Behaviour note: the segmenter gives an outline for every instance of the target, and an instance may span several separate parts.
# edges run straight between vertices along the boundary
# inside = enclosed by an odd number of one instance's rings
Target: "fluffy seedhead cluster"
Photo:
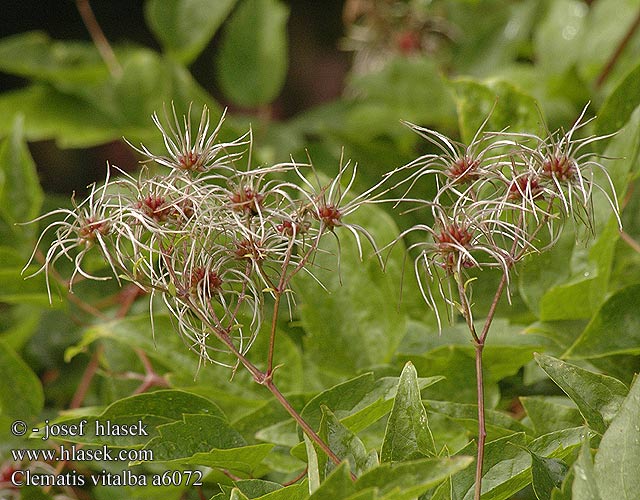
[[[55,237],[37,273],[45,272],[49,288],[50,270],[62,256],[74,263],[70,286],[78,279],[114,279],[132,282],[150,294],[150,305],[159,294],[171,313],[184,340],[204,360],[231,366],[250,348],[260,328],[266,295],[289,296],[291,278],[300,271],[312,273],[314,258],[323,237],[343,227],[352,233],[362,254],[361,237],[374,241],[364,229],[349,222],[349,216],[366,200],[366,195],[346,198],[355,178],[356,167],[348,162],[342,164],[337,175],[324,184],[320,183],[311,165],[292,162],[263,167],[252,167],[251,162],[251,132],[231,142],[219,142],[218,135],[223,120],[211,131],[209,112],[205,107],[195,133],[188,117],[179,120],[174,109],[163,122],[155,114],[153,119],[163,136],[167,152],[159,156],[143,146],[135,149],[147,158],[139,176],[135,178],[116,167],[110,167],[105,184],[92,186],[89,196],[70,210],[58,210],[42,217],[59,216],[46,229],[38,242],[37,249],[46,232],[54,231]],[[97,276],[85,269],[85,255],[95,250],[100,251],[111,269],[108,276]],[[159,175],[150,175],[148,161],[169,168]]]
[[[357,73],[368,73],[381,68],[394,56],[411,56],[423,54],[435,54],[457,35],[458,30],[446,19],[446,12],[428,2],[400,2],[388,0],[346,0],[344,8],[344,19],[347,35],[343,43],[344,48],[354,52],[353,70]]]
[[[547,132],[543,135],[485,131],[487,120],[482,125],[469,145],[461,144],[435,131],[411,124],[406,124],[437,148],[438,152],[425,155],[387,174],[387,180],[400,179],[392,182],[394,188],[404,190],[396,204],[412,204],[412,210],[428,207],[433,219],[433,224],[419,224],[401,233],[400,238],[416,232],[426,234],[410,247],[418,252],[414,265],[424,299],[435,311],[441,328],[436,296],[441,296],[449,306],[450,314],[460,309],[470,322],[470,271],[497,267],[505,278],[508,292],[510,276],[515,264],[530,253],[543,251],[556,243],[565,224],[569,219],[593,233],[594,219],[592,196],[595,189],[603,192],[617,218],[619,212],[614,187],[605,169],[596,156],[584,150],[587,146],[606,137],[593,136],[577,137],[589,120],[583,120],[586,108],[569,131]],[[435,178],[436,194],[431,201],[412,194],[424,177]],[[601,170],[605,185],[599,185],[593,175]]]

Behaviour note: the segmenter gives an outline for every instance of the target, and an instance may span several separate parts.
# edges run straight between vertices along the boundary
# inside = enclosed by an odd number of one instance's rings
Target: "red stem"
[[[273,381],[272,377],[272,373],[264,372],[260,370],[236,348],[230,336],[224,331],[212,324],[209,318],[201,312],[197,306],[193,303],[188,295],[184,295],[182,299],[190,308],[192,311],[229,350],[251,374],[255,382],[266,387],[276,398],[283,407],[300,426],[305,434],[319,446],[337,466],[341,463],[340,458],[332,452],[330,448],[290,404],[286,398],[279,390]],[[168,271],[175,283],[178,283],[177,279],[166,254],[163,252],[168,269]],[[355,480],[353,473],[351,478]]]
[[[507,281],[507,274],[503,273],[486,318],[480,335],[476,336],[475,331],[471,330],[474,337],[476,377],[477,387],[478,421],[478,446],[476,464],[475,487],[474,500],[480,500],[481,495],[482,477],[482,471],[484,459],[486,435],[484,388],[482,356],[486,338],[500,299]]]
[[[93,353],[80,381],[69,406],[70,409],[75,409],[80,407],[85,398],[93,378],[99,366],[99,359],[103,351],[103,347],[101,344]]]
[[[474,500],[480,500],[481,495],[482,473],[484,458],[486,434],[484,398],[482,355],[484,343],[475,342],[475,359],[477,390],[478,412],[478,445],[476,465]]]
[[[640,26],[640,11],[639,11],[634,21],[606,64],[599,75],[596,81],[596,87],[600,88],[608,77],[615,66],[615,65],[633,36]]]
[[[276,336],[277,320],[281,298],[282,295],[280,290],[276,290],[278,291],[274,291],[274,301],[272,322],[270,335],[268,355],[267,370],[266,372],[268,377],[272,377],[273,371],[273,360],[275,345]]]

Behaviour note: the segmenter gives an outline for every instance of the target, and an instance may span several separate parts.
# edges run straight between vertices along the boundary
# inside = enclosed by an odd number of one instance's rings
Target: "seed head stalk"
[[[285,291],[287,285],[293,276],[303,268],[310,255],[316,250],[319,240],[317,240],[309,247],[303,257],[288,275],[287,271],[294,248],[293,239],[288,246],[282,264],[279,282],[275,287],[267,277],[267,281],[271,286],[270,291],[274,297],[273,314],[271,325],[268,352],[267,369],[263,372],[241,352],[235,345],[232,339],[222,325],[218,323],[212,323],[210,317],[215,318],[215,314],[209,315],[202,312],[189,296],[183,297],[190,308],[216,337],[222,342],[250,374],[255,382],[267,388],[280,404],[296,422],[310,439],[338,466],[342,460],[335,454],[327,444],[300,415],[278,388],[273,379],[274,372],[273,363],[275,347],[277,324],[282,295]],[[163,253],[168,272],[177,281],[177,275],[165,250]],[[351,476],[352,480],[357,479],[352,472]]]
[[[252,376],[255,382],[266,387],[302,429],[307,436],[319,446],[336,465],[342,463],[340,459],[294,408],[278,388],[273,380],[273,371],[270,363],[268,371],[262,371],[237,349],[229,335],[211,323],[208,317],[200,312],[198,306],[190,303],[190,299],[186,299],[190,304],[193,310],[208,328],[231,352]],[[272,362],[273,348],[275,341],[275,335],[276,321],[275,316],[272,325],[270,340],[269,353],[270,362]],[[277,294],[276,303],[279,303],[279,298],[282,294]],[[274,306],[274,313],[277,313],[277,307]]]
[[[274,382],[277,326],[283,297],[287,298],[290,309],[294,302],[289,283],[302,270],[314,278],[314,260],[324,236],[338,237],[337,233],[346,229],[354,238],[362,259],[362,236],[376,249],[372,236],[362,227],[349,221],[349,216],[367,201],[370,191],[354,197],[347,196],[355,178],[356,166],[342,161],[337,175],[324,186],[310,164],[284,163],[262,167],[251,166],[252,137],[250,132],[230,142],[220,143],[217,138],[222,122],[210,128],[209,111],[204,107],[197,129],[191,125],[190,114],[180,119],[172,105],[171,112],[165,111],[166,124],[155,114],[153,120],[163,136],[166,152],[158,155],[142,145],[134,148],[145,158],[142,163],[153,162],[166,169],[153,177],[144,166],[137,179],[114,166],[120,176],[112,179],[110,166],[104,186],[91,185],[90,196],[71,210],[61,209],[40,217],[36,221],[55,215],[65,218],[50,223],[45,229],[25,269],[39,254],[37,248],[44,240],[44,233],[54,232],[54,241],[43,257],[42,265],[33,275],[44,273],[49,293],[49,273],[56,273],[54,266],[60,258],[71,260],[73,267],[69,288],[76,278],[127,281],[148,293],[152,332],[154,296],[161,297],[183,341],[199,358],[199,367],[209,361],[235,370],[240,366],[247,370],[255,382],[266,387],[312,441],[337,465],[342,461],[291,405]],[[273,299],[266,364],[263,370],[246,355],[263,328],[262,320],[267,296]],[[85,271],[85,256],[94,251],[101,253],[110,277]],[[287,172],[298,176],[298,182],[284,181],[278,178]],[[236,165],[244,156],[248,156],[246,169]],[[313,172],[316,183],[307,180],[304,170]],[[340,247],[338,243],[337,266],[340,270]]]
[[[486,437],[483,365],[483,352],[498,304],[506,290],[509,298],[510,276],[518,262],[528,255],[540,253],[554,246],[567,222],[584,227],[593,235],[595,222],[592,198],[594,188],[603,194],[620,225],[619,209],[613,183],[597,157],[583,151],[584,147],[610,136],[588,136],[580,138],[578,132],[592,120],[584,120],[586,107],[569,130],[551,133],[543,122],[543,137],[531,133],[489,132],[484,130],[488,122],[487,117],[468,146],[454,141],[436,131],[409,124],[413,130],[441,151],[423,156],[386,174],[385,180],[391,182],[391,189],[402,188],[405,193],[398,199],[390,200],[397,206],[402,203],[416,205],[404,213],[428,208],[434,221],[432,225],[420,223],[402,232],[390,246],[412,233],[423,237],[408,247],[410,251],[417,251],[414,268],[423,299],[435,314],[439,330],[442,331],[437,295],[448,305],[449,321],[454,321],[456,312],[462,314],[474,345],[478,416],[478,435],[474,493],[474,500],[480,500]],[[479,334],[473,319],[472,287],[474,277],[470,276],[470,270],[481,271],[486,268],[498,268],[501,276]],[[435,179],[437,193],[429,200],[410,194],[424,176]],[[605,174],[603,187],[596,183],[594,176],[596,170]],[[400,174],[404,174],[400,180],[394,180]]]

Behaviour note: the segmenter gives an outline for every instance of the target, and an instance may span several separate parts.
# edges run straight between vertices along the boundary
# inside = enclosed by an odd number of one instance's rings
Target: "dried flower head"
[[[70,291],[78,275],[88,279],[101,280],[109,279],[109,277],[97,276],[89,273],[83,267],[83,261],[88,252],[97,245],[105,255],[109,256],[108,239],[113,230],[113,222],[111,218],[111,208],[106,199],[106,191],[104,187],[98,187],[95,183],[90,186],[90,192],[87,198],[78,205],[75,200],[75,194],[72,198],[73,209],[57,209],[30,222],[37,222],[53,216],[65,215],[63,219],[52,222],[44,229],[37,241],[33,253],[23,269],[23,274],[34,260],[40,244],[47,233],[55,230],[55,238],[44,257],[44,263],[38,270],[27,277],[31,277],[44,272],[46,277],[47,291],[51,302],[51,292],[49,271],[63,255],[74,264],[74,270],[69,280]],[[107,261],[114,271],[114,261],[108,256]],[[107,177],[107,184],[109,179],[109,171]]]
[[[450,39],[455,36],[457,29],[445,18],[429,6],[430,2],[396,2],[373,0],[349,0],[345,2],[343,17],[347,28],[347,36],[343,43],[345,49],[354,51],[354,72],[359,73],[367,73],[382,68],[388,61],[397,56],[411,57],[422,54],[434,54]]]
[[[175,107],[172,102],[170,115],[165,107],[165,124],[154,112],[153,121],[162,134],[167,153],[166,155],[159,155],[151,152],[142,144],[140,148],[130,145],[137,151],[152,161],[176,170],[186,172],[205,172],[217,167],[226,168],[231,157],[226,152],[227,148],[247,144],[247,136],[243,136],[230,143],[218,143],[218,135],[225,117],[223,113],[216,127],[210,132],[210,113],[207,107],[203,108],[198,128],[195,134],[191,122],[191,104],[186,115],[181,121],[177,115]]]
[[[404,187],[406,193],[395,204],[410,202],[429,209],[434,224],[418,224],[402,233],[397,241],[412,233],[424,233],[428,235],[410,246],[409,250],[418,252],[414,266],[424,299],[434,310],[441,326],[436,296],[440,295],[453,311],[460,310],[471,320],[469,272],[489,267],[500,269],[508,292],[511,273],[516,263],[530,253],[546,250],[557,242],[565,220],[570,218],[593,231],[593,212],[592,195],[595,188],[602,191],[619,221],[617,200],[613,184],[604,167],[593,154],[586,151],[587,146],[606,137],[590,136],[578,138],[578,133],[590,120],[583,121],[586,108],[568,132],[558,131],[541,138],[534,134],[485,131],[486,119],[469,145],[460,144],[435,131],[408,124],[416,132],[438,148],[442,152],[425,155],[387,174],[386,180],[390,181],[403,173],[403,178],[393,181],[392,188]],[[418,180],[426,176],[436,177],[437,194],[430,201],[411,194]],[[604,173],[605,185],[601,186],[594,180],[594,169]]]
[[[336,237],[341,228],[354,235],[361,256],[363,236],[375,247],[371,234],[348,219],[367,199],[368,193],[353,197],[349,192],[355,180],[356,168],[348,162],[342,164],[336,177],[324,184],[310,182],[303,171],[316,172],[311,165],[293,162],[261,167],[251,166],[251,132],[229,143],[221,143],[216,140],[223,120],[210,132],[208,109],[204,108],[195,134],[189,118],[179,120],[172,105],[172,120],[163,125],[155,114],[153,119],[163,137],[168,154],[156,155],[143,146],[136,150],[145,157],[144,163],[152,161],[169,169],[153,176],[145,164],[136,178],[115,167],[119,175],[113,179],[110,166],[105,184],[99,187],[93,185],[89,198],[71,210],[54,211],[67,217],[52,223],[46,231],[56,229],[56,238],[38,272],[48,272],[61,256],[69,258],[76,265],[70,283],[79,275],[91,279],[97,278],[82,269],[83,258],[91,249],[98,248],[115,277],[133,282],[149,294],[151,307],[157,294],[161,297],[187,346],[198,354],[202,360],[233,367],[245,355],[260,331],[266,294],[278,297],[284,294],[292,304],[290,281],[300,270],[313,274],[314,257],[325,235]],[[281,180],[284,174],[300,179],[300,184]],[[241,159],[246,161],[246,168],[238,168]]]

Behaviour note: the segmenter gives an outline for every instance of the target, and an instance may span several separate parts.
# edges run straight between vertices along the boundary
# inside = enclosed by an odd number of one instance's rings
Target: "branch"
[[[117,77],[122,74],[122,69],[108,41],[96,19],[88,0],[76,0],[76,6],[82,18],[84,24],[101,56],[108,68],[111,75]]]
[[[604,67],[596,80],[595,84],[597,88],[601,87],[610,74],[621,55],[633,36],[640,26],[640,11],[639,11],[634,21]]]

